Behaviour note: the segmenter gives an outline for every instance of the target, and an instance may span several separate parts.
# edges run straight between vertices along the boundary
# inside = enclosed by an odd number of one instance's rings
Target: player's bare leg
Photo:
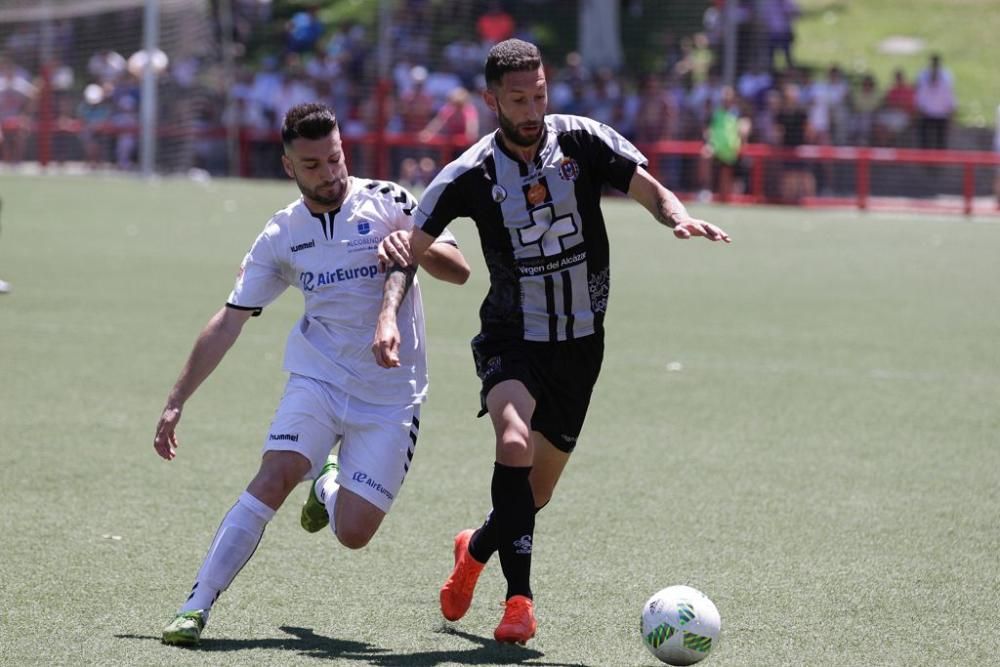
[[[330,456],[319,475],[312,484],[308,498],[302,509],[301,524],[308,532],[316,532],[329,525],[331,530],[341,544],[349,549],[359,549],[367,545],[379,528],[385,516],[385,512],[364,498],[349,490],[341,487],[336,481],[339,468],[336,457]]]
[[[541,509],[551,500],[556,486],[570,458],[571,454],[557,448],[539,432],[533,431],[532,436],[534,443],[534,452],[532,469],[530,477],[536,508]]]
[[[361,496],[349,490],[341,488],[338,493],[337,500],[333,510],[334,516],[335,534],[342,545],[351,549],[359,549],[367,545],[378,530],[385,516],[385,512]]]

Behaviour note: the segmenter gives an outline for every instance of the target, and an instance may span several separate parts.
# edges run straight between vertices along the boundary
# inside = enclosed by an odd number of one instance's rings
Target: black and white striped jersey
[[[647,165],[647,159],[614,129],[590,119],[568,115],[546,115],[545,132],[533,163],[527,164],[506,151],[498,134],[487,135],[441,171],[424,192],[415,215],[415,225],[436,238],[455,217],[469,217],[476,223],[490,277],[490,288],[480,310],[482,332],[488,336],[515,337],[533,341],[560,341],[586,336],[602,330],[609,291],[609,253],[607,233],[600,205],[601,189],[606,183],[626,193],[637,165]]]

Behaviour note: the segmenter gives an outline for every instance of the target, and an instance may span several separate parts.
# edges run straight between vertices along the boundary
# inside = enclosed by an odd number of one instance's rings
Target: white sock
[[[337,470],[332,470],[326,474],[321,476],[317,481],[316,486],[320,501],[324,503],[329,519],[329,526],[334,535],[336,535],[335,506],[338,492],[340,488],[336,481]]]
[[[260,541],[266,525],[275,516],[275,511],[247,492],[243,492],[237,502],[225,516],[216,534],[212,544],[198,573],[190,595],[179,611],[205,610],[206,615],[222,592],[228,588],[232,581],[253,554]]]

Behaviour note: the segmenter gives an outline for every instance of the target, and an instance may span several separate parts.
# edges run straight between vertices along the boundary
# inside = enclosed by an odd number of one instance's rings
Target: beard
[[[309,188],[296,178],[297,185],[303,195],[308,199],[324,206],[336,206],[342,203],[346,190],[346,179],[335,180],[329,183],[323,184],[314,188]]]
[[[525,136],[521,131],[519,126],[509,119],[502,111],[498,104],[497,109],[498,124],[502,132],[507,139],[516,145],[523,147],[530,147],[539,141],[541,134],[541,129],[532,137]],[[540,121],[536,124],[541,128],[544,121]]]

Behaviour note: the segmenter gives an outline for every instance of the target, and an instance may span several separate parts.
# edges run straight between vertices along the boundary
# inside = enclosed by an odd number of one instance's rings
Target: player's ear
[[[288,177],[294,179],[295,175],[292,163],[290,159],[286,155],[282,155],[281,159],[284,170]]]
[[[497,114],[498,108],[497,98],[495,93],[489,86],[483,90],[482,95],[484,101],[490,110]]]

